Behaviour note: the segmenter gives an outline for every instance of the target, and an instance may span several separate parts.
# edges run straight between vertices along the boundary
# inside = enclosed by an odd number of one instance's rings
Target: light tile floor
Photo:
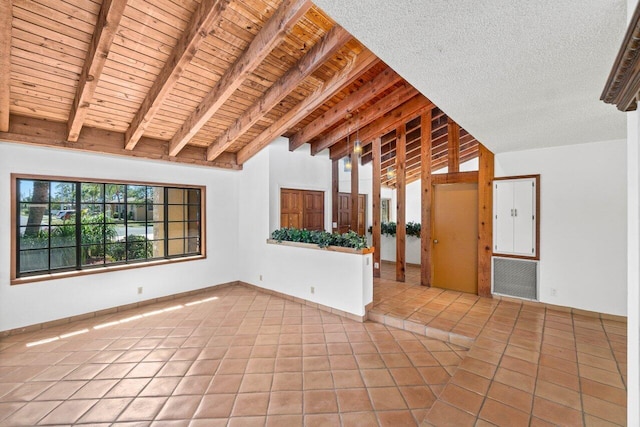
[[[159,303],[39,331],[6,337],[0,340],[0,426],[60,425],[90,425],[245,426],[296,426],[300,425],[387,426],[419,425],[468,352],[464,348],[376,323],[359,323],[303,305],[237,285],[163,303]]]
[[[0,425],[63,425],[272,426],[324,425],[363,426],[444,425],[463,426],[625,425],[626,395],[626,323],[529,304],[486,298],[416,286],[417,269],[408,269],[407,284],[392,281],[390,268],[383,268],[383,279],[376,280],[374,313],[392,323],[416,329],[424,321],[422,333],[439,331],[467,337],[470,349],[373,322],[359,323],[241,286],[226,287],[193,296],[0,339]]]
[[[417,325],[423,325],[427,334],[439,331],[465,336],[471,341],[469,352],[428,413],[423,425],[451,426],[552,426],[605,426],[626,424],[626,323],[612,317],[561,308],[550,308],[540,304],[483,298],[472,295],[419,286],[419,268],[408,267],[405,283],[395,282],[395,271],[393,265],[383,264],[382,277],[374,283],[374,304],[371,317],[412,330],[418,330]]]

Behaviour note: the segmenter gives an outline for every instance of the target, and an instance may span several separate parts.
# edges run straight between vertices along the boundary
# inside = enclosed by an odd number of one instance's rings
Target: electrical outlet
[[[551,288],[550,291],[551,296],[557,296],[557,290],[555,288]]]
[[[378,262],[374,263],[374,268],[379,269],[380,267]]]
[[[311,294],[315,294],[315,287],[313,286],[310,287],[310,292]]]
[[[143,287],[138,287],[137,289],[137,293],[140,294],[144,293],[143,292]]]

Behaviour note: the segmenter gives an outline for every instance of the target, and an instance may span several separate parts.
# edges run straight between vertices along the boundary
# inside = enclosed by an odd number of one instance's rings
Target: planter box
[[[335,246],[330,246],[322,248],[317,245],[318,244],[297,242],[285,241],[280,242],[276,240],[272,239],[267,239],[267,243],[272,244],[276,244],[288,246],[319,250],[324,250],[329,251],[363,255],[372,253],[374,252],[374,248],[357,249],[345,247]]]
[[[258,286],[358,316],[366,315],[365,307],[373,301],[373,279],[372,258],[373,248],[358,250],[350,248],[336,247],[321,248],[314,244],[291,242],[279,242],[268,238],[264,256],[264,272],[259,280]]]

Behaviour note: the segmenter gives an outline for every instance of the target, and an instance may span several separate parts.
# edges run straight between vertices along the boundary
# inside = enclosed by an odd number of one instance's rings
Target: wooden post
[[[339,165],[340,159],[332,160],[332,191],[331,195],[332,213],[332,224],[331,228],[334,233],[338,231],[338,218],[339,188]]]
[[[481,144],[479,142],[479,162],[478,185],[478,278],[478,296],[491,297],[491,265],[493,242],[492,244],[493,224],[493,189],[494,167],[494,154]]]
[[[351,216],[350,223],[350,229],[358,233],[358,205],[359,183],[358,169],[359,161],[359,155],[352,150],[350,153],[352,166],[351,171],[351,183],[350,212]]]
[[[460,128],[458,124],[449,118],[448,119],[448,173],[459,172],[460,156]]]
[[[432,247],[431,216],[432,194],[431,162],[432,152],[432,110],[429,110],[421,116],[421,285],[426,286],[431,286],[432,274]]]
[[[381,249],[381,137],[378,137],[373,140],[372,147],[372,166],[373,170],[372,177],[372,203],[373,215],[372,236],[372,240],[375,250],[373,256],[373,273],[374,277],[380,277]]]
[[[397,205],[397,216],[396,221],[397,225],[396,232],[396,281],[405,282],[406,261],[405,257],[406,235],[406,189],[405,185],[406,171],[406,125],[403,124],[396,129],[396,167]]]

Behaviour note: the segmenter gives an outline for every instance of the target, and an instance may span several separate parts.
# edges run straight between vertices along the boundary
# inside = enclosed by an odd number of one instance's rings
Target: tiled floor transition
[[[410,284],[417,271],[409,269],[407,284],[392,281],[387,271],[375,285],[373,316],[378,322],[360,323],[239,285],[213,289],[205,293],[0,339],[0,426],[60,425],[203,426],[389,426],[440,425],[464,426],[625,425],[626,324],[612,318],[510,301],[483,298]]]

